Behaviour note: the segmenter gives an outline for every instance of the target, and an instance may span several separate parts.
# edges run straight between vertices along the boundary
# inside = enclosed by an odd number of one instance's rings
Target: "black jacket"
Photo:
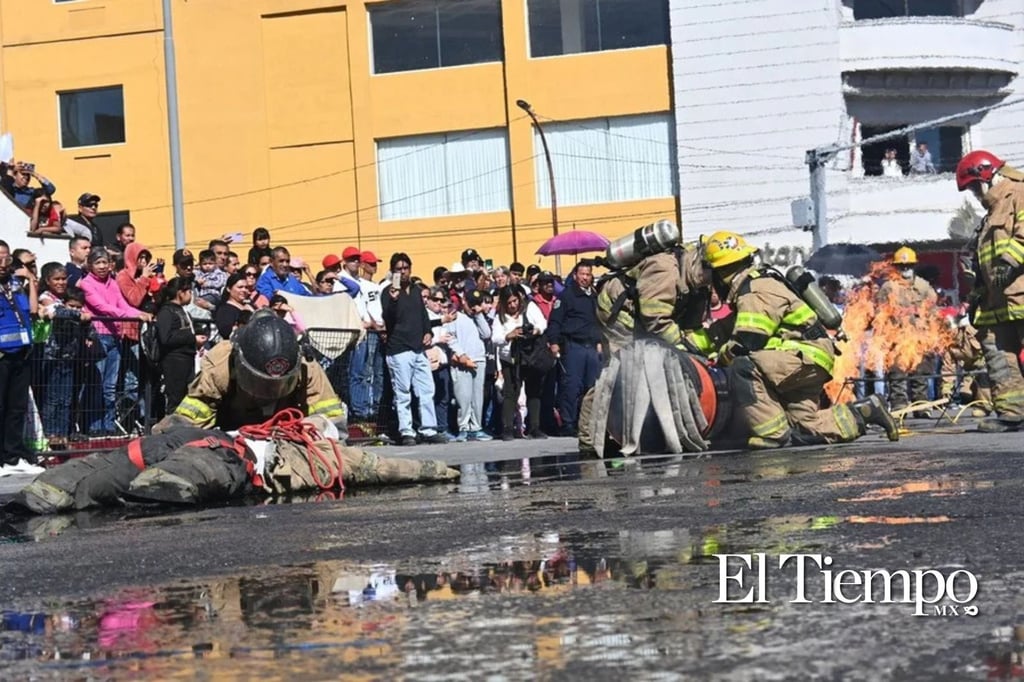
[[[196,350],[195,334],[189,322],[188,317],[184,309],[176,303],[166,303],[159,309],[156,319],[157,336],[161,349],[161,355],[165,359],[173,355],[180,358],[189,357],[195,358]]]
[[[423,340],[425,335],[432,332],[431,322],[422,299],[421,288],[411,284],[407,290],[402,290],[397,299],[392,299],[389,284],[381,291],[382,312],[387,334],[386,355],[390,356],[409,351],[420,353],[425,351]]]
[[[597,292],[592,290],[590,294],[584,292],[574,280],[570,280],[553,306],[545,336],[548,342],[562,344],[568,341],[595,347],[601,340],[601,333],[597,315]]]

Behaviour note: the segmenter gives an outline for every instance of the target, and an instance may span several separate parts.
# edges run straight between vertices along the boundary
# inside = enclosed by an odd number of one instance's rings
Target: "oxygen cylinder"
[[[681,236],[680,230],[672,221],[662,220],[639,228],[633,232],[614,241],[608,247],[602,263],[607,267],[613,269],[623,269],[632,267],[648,256],[663,252],[679,243]]]
[[[786,272],[786,278],[805,302],[809,305],[825,328],[835,331],[840,329],[842,322],[842,316],[816,282],[813,275],[800,266],[793,266]]]

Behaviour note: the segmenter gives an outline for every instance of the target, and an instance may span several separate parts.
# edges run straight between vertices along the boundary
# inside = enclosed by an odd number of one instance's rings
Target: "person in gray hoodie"
[[[455,442],[471,441],[488,441],[493,439],[483,429],[483,411],[486,355],[485,341],[491,337],[491,326],[484,312],[484,293],[478,290],[471,290],[463,293],[461,300],[462,308],[454,320],[446,325],[446,330],[450,334],[449,347],[452,351],[451,368],[455,398],[458,408],[458,420],[459,432]]]

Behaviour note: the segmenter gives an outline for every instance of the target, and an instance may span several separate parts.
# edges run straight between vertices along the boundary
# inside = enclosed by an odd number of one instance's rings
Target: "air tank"
[[[786,272],[786,278],[805,302],[809,305],[825,328],[835,331],[840,329],[842,322],[842,316],[817,283],[813,275],[800,266],[793,266]]]
[[[607,248],[606,255],[602,260],[605,266],[612,269],[624,269],[632,267],[648,256],[666,251],[679,243],[681,238],[680,230],[676,224],[668,220],[662,220],[642,227],[612,242]]]

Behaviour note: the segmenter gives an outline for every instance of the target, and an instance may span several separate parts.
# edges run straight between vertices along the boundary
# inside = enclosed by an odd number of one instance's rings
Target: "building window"
[[[370,13],[373,47],[374,72],[378,74],[490,62],[502,61],[502,34],[500,0],[401,0],[371,6]]]
[[[940,173],[953,173],[963,154],[963,141],[966,131],[964,126],[943,126],[919,130],[912,133],[862,147],[862,161],[865,176],[896,175],[893,170],[886,170],[886,166],[891,166],[887,159],[895,157],[901,175],[914,175]],[[865,139],[904,127],[900,125],[887,128],[861,127],[861,138]],[[930,156],[930,166],[926,158]]]
[[[961,17],[965,16],[964,0],[856,0],[853,7],[855,20],[903,17],[932,16],[948,16]]]
[[[669,39],[668,4],[666,0],[528,0],[529,27],[531,56],[542,57],[658,45],[668,45]]]
[[[865,176],[887,176],[906,175],[909,168],[910,137],[906,135],[862,146],[861,150],[862,162]],[[890,128],[878,128],[866,126],[861,126],[861,139],[865,139],[890,132],[903,126],[894,126]],[[891,164],[892,160],[896,160],[896,164]]]
[[[510,210],[510,184],[507,133],[503,130],[481,130],[377,140],[377,163],[379,194],[379,212],[381,220],[409,219],[505,211]]]
[[[61,144],[63,148],[70,148],[123,143],[125,139],[125,121],[123,91],[122,86],[107,87],[58,93],[59,105]]]
[[[674,138],[671,114],[652,114],[543,124],[551,154],[559,205],[580,205],[672,197],[678,194],[677,175],[674,159]],[[551,206],[547,168],[539,134],[534,130],[537,206]]]

